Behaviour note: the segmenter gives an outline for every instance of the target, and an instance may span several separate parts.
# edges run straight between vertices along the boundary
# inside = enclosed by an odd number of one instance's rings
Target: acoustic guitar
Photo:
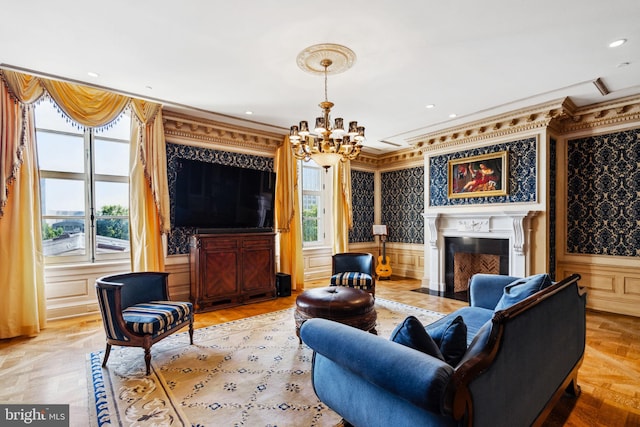
[[[392,272],[390,261],[390,257],[386,255],[386,240],[382,240],[382,255],[378,257],[378,260],[376,268],[376,273],[379,279],[388,278],[391,276]]]

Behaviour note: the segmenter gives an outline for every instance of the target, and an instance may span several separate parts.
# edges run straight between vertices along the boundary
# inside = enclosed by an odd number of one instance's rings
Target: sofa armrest
[[[511,276],[491,274],[474,274],[470,280],[469,287],[470,305],[474,307],[479,307],[494,310],[503,293],[505,286],[520,278]]]
[[[440,414],[446,387],[453,372],[453,368],[443,361],[413,349],[367,332],[325,319],[315,318],[306,321],[302,326],[300,332],[302,340],[316,352],[373,384],[422,408]],[[317,378],[322,376],[313,374]]]

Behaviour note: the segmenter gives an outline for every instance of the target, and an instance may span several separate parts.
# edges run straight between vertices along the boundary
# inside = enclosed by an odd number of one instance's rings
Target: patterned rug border
[[[108,394],[114,395],[115,391],[110,378],[105,378],[105,372],[101,365],[104,349],[87,354],[87,370],[90,374],[91,381],[87,381],[89,390],[89,416],[90,426],[99,427],[118,425],[124,425],[119,416],[118,411],[112,410],[109,405]],[[235,333],[239,331],[235,326],[252,322],[262,322],[276,318],[287,313],[291,313],[296,309],[293,307],[266,313],[199,328],[194,331],[194,343],[197,339],[197,336],[206,334],[214,330],[222,330],[225,335]],[[376,303],[388,307],[395,308],[400,311],[407,312],[412,310],[421,312],[428,316],[441,317],[445,314],[434,311],[378,297]],[[177,418],[171,425],[188,426],[192,425],[183,411],[174,399],[170,399],[170,404]],[[154,361],[152,358],[150,374],[163,389],[167,396],[172,397],[172,393],[162,376],[158,375]],[[181,332],[168,337],[164,340],[179,339],[189,332]],[[113,416],[117,419],[112,420]]]

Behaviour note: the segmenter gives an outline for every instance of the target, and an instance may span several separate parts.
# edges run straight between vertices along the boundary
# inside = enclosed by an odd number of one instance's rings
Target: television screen
[[[178,159],[175,194],[175,226],[215,229],[251,229],[272,230],[274,222],[275,172],[271,172],[223,165],[194,160]]]

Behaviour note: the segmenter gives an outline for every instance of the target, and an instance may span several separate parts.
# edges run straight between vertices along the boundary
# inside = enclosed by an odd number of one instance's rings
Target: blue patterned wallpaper
[[[636,257],[640,257],[640,176],[640,129],[625,131],[577,139],[568,141],[567,187],[568,191],[567,212],[567,249],[568,253]]]
[[[537,137],[530,138],[441,155],[430,158],[430,198],[429,202],[431,207],[505,203],[536,202],[537,192],[537,169],[536,165],[537,155]],[[449,199],[447,181],[448,161],[457,159],[503,151],[508,151],[508,194],[504,196],[457,198]]]
[[[352,199],[353,227],[349,232],[349,243],[371,242],[374,241],[372,233],[372,226],[374,223],[374,173],[361,171],[352,170],[351,174],[352,188]]]
[[[396,171],[385,172],[381,173],[381,198],[382,224],[387,224],[389,232],[388,241],[393,242],[424,244],[424,166]]]
[[[188,159],[258,170],[270,171],[274,171],[274,162],[273,158],[236,153],[222,151],[178,144],[166,143],[167,165],[167,175],[169,192],[171,215],[171,223],[174,224],[175,200],[176,164],[179,159]],[[193,227],[176,227],[172,225],[172,229],[168,237],[168,255],[189,254],[189,239],[197,230]]]

